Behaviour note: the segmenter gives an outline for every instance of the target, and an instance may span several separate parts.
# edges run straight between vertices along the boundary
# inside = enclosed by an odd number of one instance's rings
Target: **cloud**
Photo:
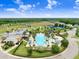
[[[46,8],[51,9],[52,9],[52,7],[57,5],[59,3],[55,0],[47,0],[48,2],[48,6],[47,4]]]
[[[21,1],[23,0],[14,0],[15,3],[19,5],[24,3]]]
[[[18,10],[14,8],[7,8],[6,11],[7,11],[6,14],[10,15],[10,13],[13,18],[12,14],[13,15],[17,16],[15,17],[19,16],[21,17],[22,15],[22,17],[27,15],[26,14],[21,12]]]
[[[37,6],[35,4],[31,5],[33,6],[33,8]]]
[[[14,8],[7,8],[6,11],[16,11],[16,9]]]
[[[75,17],[79,18],[79,0],[75,0],[75,4],[74,2],[75,5],[73,7],[73,11],[74,17]]]
[[[79,2],[79,0],[74,1],[77,2]]]
[[[32,5],[28,4],[29,5],[21,5],[19,6],[19,10],[22,12],[24,12],[32,8]]]
[[[6,11],[13,14],[13,13],[18,14],[20,13],[17,9],[13,8],[7,8]]]
[[[40,4],[40,2],[35,3],[37,4],[32,4],[32,8],[34,8]]]
[[[75,2],[75,6],[72,8],[79,10],[79,0],[76,0]]]
[[[33,5],[29,4],[25,4],[21,1],[23,0],[14,0],[14,3],[18,4],[18,8],[7,8],[3,9],[5,10],[7,15],[5,16],[10,15],[12,18],[14,14],[14,18],[15,16],[18,17],[16,16],[25,17],[29,14],[28,13],[27,11],[35,7],[35,3],[34,5],[32,4]],[[32,11],[29,12],[32,13]],[[1,6],[2,6],[2,5],[1,4]]]
[[[19,17],[19,15],[22,16],[22,17],[27,15],[26,11],[27,13],[27,9],[28,10],[32,8],[32,5],[28,4],[29,5],[19,5],[19,8],[18,9],[14,8],[8,8],[4,10],[6,10],[8,14],[18,15]],[[32,12],[31,11],[31,13],[32,13]]]
[[[37,2],[37,5],[41,4],[39,3],[41,2]]]
[[[31,9],[31,8],[35,7],[35,5],[27,4],[23,4],[25,3],[21,0],[15,0],[15,3],[19,5],[18,10],[20,11],[18,12],[26,13],[26,11]]]
[[[79,0],[76,0],[75,3],[78,8],[79,6]]]
[[[75,0],[75,5],[73,6],[74,10],[74,13],[77,15],[79,15],[79,0]]]
[[[0,7],[4,6],[2,5],[4,4],[0,4]]]

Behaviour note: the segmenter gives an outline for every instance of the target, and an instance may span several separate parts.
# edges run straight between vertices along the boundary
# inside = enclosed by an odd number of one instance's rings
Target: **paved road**
[[[72,29],[74,30],[68,31],[69,35],[67,39],[68,39],[69,43],[69,45],[67,49],[63,52],[57,55],[45,58],[38,58],[41,59],[73,59],[75,56],[76,55],[78,54],[78,46],[76,42],[78,40],[75,38],[73,38],[75,34],[76,29]],[[0,59],[24,59],[22,58],[18,58],[10,56],[0,51]],[[25,58],[28,59],[30,58]],[[35,59],[35,58],[34,57],[34,59]]]

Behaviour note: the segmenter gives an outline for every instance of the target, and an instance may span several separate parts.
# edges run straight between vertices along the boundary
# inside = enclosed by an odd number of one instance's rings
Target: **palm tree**
[[[51,33],[51,37],[53,38],[54,37],[54,33]]]
[[[23,35],[22,39],[28,39],[29,35],[28,33],[27,35],[25,30],[23,33]]]
[[[48,30],[45,30],[45,32],[44,30],[45,36],[49,37],[49,35]]]

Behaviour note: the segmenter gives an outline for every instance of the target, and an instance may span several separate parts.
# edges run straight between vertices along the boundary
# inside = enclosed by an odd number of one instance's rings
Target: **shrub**
[[[7,42],[2,40],[1,43],[5,43]]]
[[[67,47],[69,43],[67,39],[63,39],[61,42],[61,47],[62,45],[65,49]]]
[[[39,49],[35,51],[41,53],[42,53],[46,51],[47,50]]]
[[[1,47],[5,50],[15,45],[14,44],[12,41],[9,41],[5,42],[5,44]]]
[[[79,37],[79,28],[77,28],[76,32],[76,36]]]
[[[9,48],[9,46],[7,45],[5,45],[1,47],[5,50]]]
[[[32,54],[32,48],[27,48],[28,57],[29,56],[33,55]]]
[[[60,52],[60,47],[59,49],[58,45],[52,45],[51,52],[55,54]]]
[[[11,46],[9,47],[14,46],[14,43],[12,41],[8,41],[4,44],[9,46]]]

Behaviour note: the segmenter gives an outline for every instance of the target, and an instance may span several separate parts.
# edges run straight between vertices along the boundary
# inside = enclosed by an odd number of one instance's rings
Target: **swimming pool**
[[[46,39],[45,41],[46,37],[43,33],[38,33],[37,35],[36,33],[35,40],[35,44],[39,46],[44,46],[46,43]]]

